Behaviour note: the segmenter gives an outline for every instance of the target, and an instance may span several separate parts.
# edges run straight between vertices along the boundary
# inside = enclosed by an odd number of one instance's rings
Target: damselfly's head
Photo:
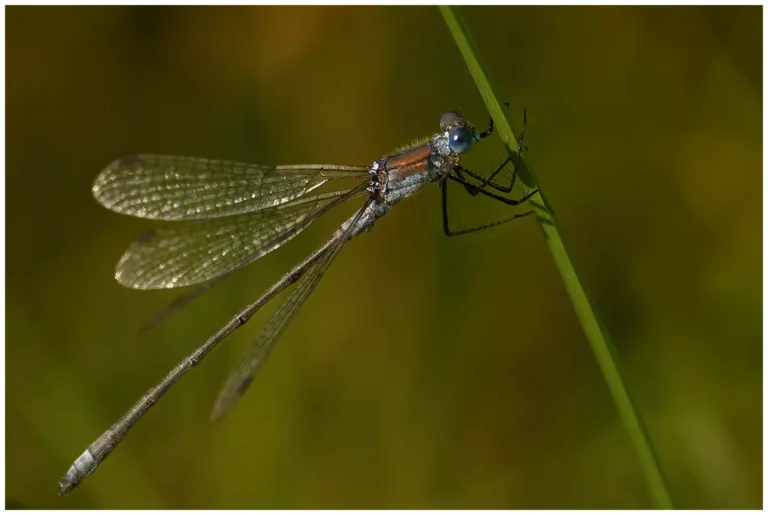
[[[442,116],[440,122],[441,130],[445,132],[450,150],[457,154],[462,154],[469,151],[473,146],[475,142],[480,140],[481,136],[477,134],[474,126],[464,119],[460,112],[449,111]]]

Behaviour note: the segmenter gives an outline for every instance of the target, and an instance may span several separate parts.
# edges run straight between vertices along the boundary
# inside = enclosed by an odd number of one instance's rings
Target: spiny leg
[[[455,231],[450,229],[448,218],[448,208],[447,187],[448,181],[444,179],[440,185],[442,190],[442,216],[444,233],[448,236],[456,236],[476,232],[503,224],[519,218],[527,216],[533,213],[533,210],[523,213],[519,213],[501,220],[466,229]]]
[[[479,135],[478,140],[483,139],[486,137],[490,136],[493,132],[494,128],[494,121],[492,117],[491,118],[489,124],[489,129]],[[509,102],[505,102],[504,105],[505,105],[508,110],[509,108]]]
[[[472,185],[465,179],[461,173],[462,168],[457,166],[453,170],[457,175],[461,179],[465,181],[462,185],[469,194],[474,197],[479,193],[480,189],[476,186]]]
[[[507,205],[516,206],[526,201],[539,191],[537,189],[531,191],[519,199],[511,199],[492,192],[476,188],[478,187],[457,176],[449,175],[445,176],[449,179],[474,188],[477,193],[481,194],[494,199]]]
[[[519,168],[521,158],[524,148],[524,138],[527,127],[527,111],[524,107],[523,125],[518,142],[518,150],[514,167],[514,170],[508,190],[501,190],[509,193],[513,189],[516,178],[517,172]],[[487,179],[490,183],[493,179],[512,158],[507,157],[507,160]],[[481,189],[484,189],[487,184],[486,182]]]
[[[490,136],[493,132],[494,128],[494,123],[493,118],[491,118],[489,124],[489,129],[486,131],[478,135],[478,140],[483,139],[486,137]]]
[[[482,184],[474,187],[475,190],[481,190],[488,186],[498,191],[506,193],[510,193],[513,185],[514,185],[516,173],[513,172],[513,174],[510,186],[504,186],[494,182],[460,165],[456,165],[453,169],[460,178],[465,179],[461,174],[463,173],[471,177]],[[508,157],[491,176],[497,175],[512,159]]]
[[[519,140],[519,147],[513,172],[509,186],[504,186],[492,181],[506,166],[511,160],[510,156],[492,173],[490,177],[486,178],[467,169],[458,165],[454,168],[457,172],[458,176],[463,179],[459,172],[463,172],[482,183],[479,189],[482,190],[489,186],[494,189],[506,193],[510,193],[514,186],[524,146],[524,138],[527,126],[527,113],[524,108],[524,121]],[[469,192],[474,196],[476,193]]]

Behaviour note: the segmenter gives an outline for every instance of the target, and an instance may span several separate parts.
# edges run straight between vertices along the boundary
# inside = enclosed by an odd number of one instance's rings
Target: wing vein
[[[109,209],[122,214],[145,218],[170,221],[211,219],[260,211],[289,202],[309,193],[330,181],[368,176],[368,167],[362,167],[312,164],[308,165],[270,166],[201,158],[143,154],[116,160],[106,167],[95,180],[92,190],[96,200]]]
[[[134,242],[118,262],[115,275],[119,283],[129,288],[146,289],[175,288],[208,282],[251,263],[278,248],[308,227],[312,222],[337,205],[360,194],[368,183],[364,182],[356,188],[315,195],[262,211],[213,220],[192,221],[179,225],[162,228]]]
[[[277,342],[297,312],[312,292],[338,253],[349,238],[358,221],[367,208],[371,201],[370,199],[355,215],[352,221],[342,233],[337,232],[335,244],[328,248],[324,256],[309,268],[305,274],[300,278],[295,287],[282,304],[270,317],[262,329],[259,335],[228,379],[217,399],[211,416],[213,420],[219,420],[239,399],[243,395],[274,348]]]

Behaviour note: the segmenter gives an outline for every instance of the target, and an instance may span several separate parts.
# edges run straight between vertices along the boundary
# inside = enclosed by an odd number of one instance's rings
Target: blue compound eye
[[[472,131],[464,127],[459,127],[452,130],[449,134],[449,146],[452,151],[459,154],[464,153],[471,149],[475,140],[473,136]]]

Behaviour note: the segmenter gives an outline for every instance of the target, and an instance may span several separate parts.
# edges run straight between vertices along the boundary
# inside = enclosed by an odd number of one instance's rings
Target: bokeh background
[[[178,293],[128,291],[113,281],[114,265],[130,241],[156,224],[109,213],[90,198],[91,181],[110,160],[137,152],[175,153],[265,163],[367,164],[413,138],[435,132],[442,112],[459,108],[480,127],[489,117],[437,9],[397,7],[161,8],[121,7],[10,7],[6,9],[6,504],[14,508],[650,508],[640,468],[534,218],[478,234],[449,239],[442,235],[439,188],[431,187],[402,204],[344,250],[285,335],[247,395],[229,416],[216,425],[207,421],[216,392],[276,304],[272,303],[172,389],[93,475],[64,499],[57,496],[57,482],[76,456],[179,360],[329,234],[354,206],[339,209],[290,244],[231,278],[150,334],[139,336],[137,329]],[[685,508],[759,508],[762,504],[761,190],[762,8],[500,7],[462,10],[517,130],[524,106],[528,111],[527,153],[558,216],[573,258],[622,357],[629,384],[655,443],[676,504]],[[507,215],[509,208],[450,189],[455,224],[468,225]],[[468,155],[465,165],[487,173],[505,154],[497,135]]]

